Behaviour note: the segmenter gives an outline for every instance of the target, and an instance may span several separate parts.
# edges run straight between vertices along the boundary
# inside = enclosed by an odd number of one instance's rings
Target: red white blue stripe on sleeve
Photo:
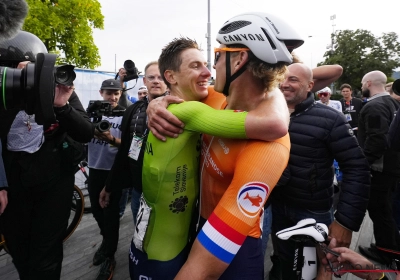
[[[213,213],[209,218],[199,233],[197,237],[200,243],[211,253],[219,259],[229,264],[232,260],[238,251],[245,240],[246,236],[240,233],[231,227]]]

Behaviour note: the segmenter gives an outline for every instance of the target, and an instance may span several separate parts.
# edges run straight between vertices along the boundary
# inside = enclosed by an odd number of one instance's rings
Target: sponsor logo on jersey
[[[224,154],[228,154],[229,153],[229,149],[222,140],[223,139],[219,139],[218,142],[224,151]]]
[[[265,183],[259,182],[250,182],[241,187],[238,193],[237,198],[237,203],[240,210],[243,214],[249,217],[255,217],[263,206],[269,193],[269,187]]]
[[[179,196],[181,197],[177,198],[173,201],[171,201],[171,203],[169,206],[170,211],[171,211],[174,213],[180,214],[178,213],[183,212],[186,210],[188,202],[188,197],[186,196]]]

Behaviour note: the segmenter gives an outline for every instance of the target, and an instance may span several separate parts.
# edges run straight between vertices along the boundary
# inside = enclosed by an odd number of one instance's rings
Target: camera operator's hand
[[[0,216],[3,213],[8,203],[8,199],[7,192],[6,190],[1,190],[0,193]]]
[[[124,84],[124,80],[127,75],[127,72],[125,68],[120,68],[118,73],[119,79],[122,87],[123,89],[125,85]]]
[[[25,66],[29,63],[31,62],[29,61],[22,61],[24,62],[20,62],[17,67],[17,69],[21,69],[25,68]]]
[[[57,84],[55,90],[55,94],[53,106],[56,107],[61,107],[66,105],[69,99],[75,88],[72,84],[72,86],[67,86],[59,84]]]
[[[176,138],[179,134],[183,132],[182,127],[183,129],[184,125],[179,119],[166,109],[169,104],[180,103],[184,101],[178,97],[172,96],[166,96],[153,99],[149,104],[147,110],[148,122],[148,126],[155,137],[162,141],[166,141],[165,136]]]
[[[102,208],[106,208],[109,204],[110,199],[110,195],[111,193],[106,191],[104,186],[99,196],[99,203]]]
[[[121,142],[121,139],[119,138],[117,138],[112,135],[111,135],[110,131],[101,132],[96,129],[95,128],[94,136],[95,138],[100,140],[105,141],[110,144],[114,146],[119,147]]]

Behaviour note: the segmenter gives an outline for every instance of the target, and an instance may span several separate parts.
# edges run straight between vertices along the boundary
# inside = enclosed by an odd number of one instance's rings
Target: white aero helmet
[[[242,14],[236,16],[227,21],[219,31],[216,39],[222,44],[228,45],[235,44],[241,44],[247,46],[256,57],[265,62],[271,64],[275,64],[279,62],[292,63],[292,58],[291,54],[292,50],[302,45],[304,41],[298,33],[289,25],[281,19],[271,14],[256,12],[251,12]]]

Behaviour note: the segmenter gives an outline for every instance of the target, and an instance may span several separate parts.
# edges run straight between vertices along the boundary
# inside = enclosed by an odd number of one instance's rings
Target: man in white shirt
[[[329,87],[326,87],[321,90],[317,92],[317,94],[320,100],[316,101],[318,102],[331,107],[339,111],[340,112],[342,112],[342,106],[340,101],[332,100],[330,100],[331,95],[331,91]]]

